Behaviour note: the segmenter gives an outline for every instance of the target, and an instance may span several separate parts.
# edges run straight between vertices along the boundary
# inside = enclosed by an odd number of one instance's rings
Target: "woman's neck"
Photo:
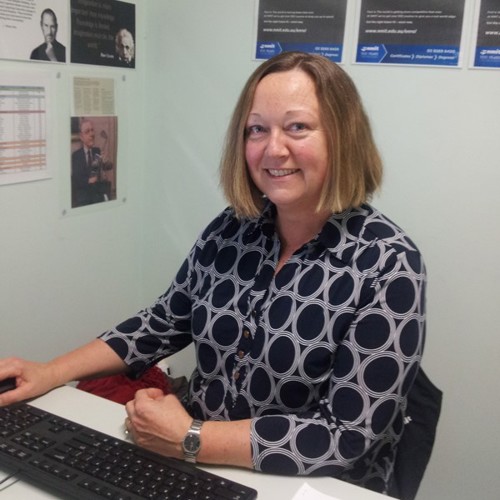
[[[276,229],[280,239],[281,245],[281,249],[277,272],[293,254],[297,250],[310,241],[319,233],[331,214],[331,212],[327,212],[303,214],[283,214],[278,212],[276,219]]]

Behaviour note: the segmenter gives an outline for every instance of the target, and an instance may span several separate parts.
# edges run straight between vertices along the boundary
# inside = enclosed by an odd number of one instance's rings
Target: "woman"
[[[156,389],[141,390],[127,406],[126,428],[139,445],[173,457],[206,463],[230,464],[272,473],[334,476],[385,493],[389,488],[397,443],[401,433],[407,394],[420,363],[424,338],[425,267],[417,249],[402,230],[367,203],[381,182],[382,165],[359,97],[351,79],[339,66],[319,56],[289,52],[264,62],[251,76],[243,90],[230,123],[221,168],[221,185],[230,204],[200,235],[169,289],[157,302],[85,346],[43,365],[12,358],[0,363],[0,377],[17,376],[17,389],[0,396],[0,405],[38,394],[70,380],[125,370],[137,377],[148,367],[194,341],[198,366],[191,377],[188,398],[182,403]]]

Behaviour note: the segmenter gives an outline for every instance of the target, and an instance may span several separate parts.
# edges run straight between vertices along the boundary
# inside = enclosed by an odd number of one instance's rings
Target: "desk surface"
[[[339,480],[327,477],[320,478],[286,477],[257,473],[247,470],[217,466],[203,466],[204,469],[254,488],[258,491],[258,500],[290,500],[305,482],[315,489],[336,499],[343,500],[381,500],[390,498]],[[126,415],[124,406],[68,386],[64,386],[54,390],[30,403],[35,406],[118,438],[124,439],[123,424]],[[21,481],[13,483],[9,480],[0,485],[0,500],[24,500],[51,499],[58,498]],[[0,470],[0,480],[6,475],[4,471]]]

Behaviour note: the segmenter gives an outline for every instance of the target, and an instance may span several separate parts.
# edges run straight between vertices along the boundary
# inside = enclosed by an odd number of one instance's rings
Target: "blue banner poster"
[[[474,56],[474,66],[486,68],[500,68],[500,0],[482,0],[480,4],[478,17],[476,46]]]
[[[435,66],[459,66],[460,60],[465,0],[362,0],[360,10],[358,40],[355,63],[420,65]]]
[[[282,52],[297,50],[310,53],[320,54],[337,63],[342,61],[347,0],[260,0],[258,4],[257,23],[256,59],[268,59]]]

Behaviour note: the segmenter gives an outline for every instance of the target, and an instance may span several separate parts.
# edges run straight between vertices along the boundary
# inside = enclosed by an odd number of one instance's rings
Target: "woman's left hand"
[[[154,388],[138,390],[134,399],[126,404],[127,418],[125,422],[126,429],[131,435],[136,443],[140,446],[163,455],[182,459],[184,455],[182,447],[183,440],[191,424],[193,419],[186,411],[176,396],[171,394],[165,395],[161,390]]]

